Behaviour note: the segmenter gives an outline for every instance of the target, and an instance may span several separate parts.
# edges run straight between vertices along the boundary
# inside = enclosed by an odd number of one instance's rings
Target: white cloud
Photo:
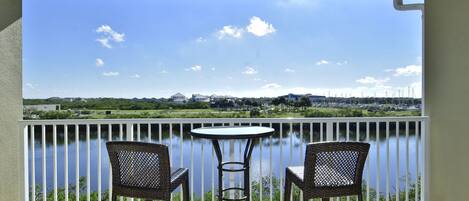
[[[339,66],[347,65],[348,63],[348,61],[343,61],[335,63]]]
[[[198,43],[203,43],[207,41],[206,39],[202,37],[199,37],[194,41]]]
[[[158,73],[162,74],[166,74],[169,73],[169,72],[165,70],[162,70]]]
[[[296,71],[295,70],[290,68],[286,68],[284,71],[284,72],[289,73],[295,73]]]
[[[246,66],[245,69],[246,70],[241,73],[248,75],[253,75],[258,73],[258,71],[253,68],[249,66]]]
[[[109,39],[107,38],[99,38],[95,40],[100,43],[103,47],[109,48],[113,48],[112,47],[109,43]]]
[[[186,71],[195,71],[193,72],[197,71],[201,71],[202,70],[202,66],[198,65],[195,65],[191,67],[186,69]]]
[[[138,74],[134,74],[134,75],[130,77],[135,78],[137,79],[142,77]]]
[[[281,88],[281,85],[280,85],[276,83],[270,83],[268,84],[267,84],[261,87],[263,89],[277,89]]]
[[[96,32],[101,35],[100,36],[96,41],[100,43],[103,46],[107,48],[112,48],[112,45],[110,44],[111,40],[113,42],[119,43],[124,42],[125,38],[125,34],[124,33],[120,33],[114,30],[108,25],[102,25],[96,29]]]
[[[422,72],[422,66],[420,65],[409,65],[407,66],[395,69],[394,72],[394,76],[417,76],[421,74]]]
[[[95,65],[98,67],[104,66],[104,62],[101,58],[97,58],[95,62]]]
[[[361,84],[370,84],[378,86],[384,86],[382,85],[390,80],[389,78],[379,79],[369,76],[364,77],[355,81]]]
[[[252,16],[250,20],[250,24],[246,27],[247,32],[248,32],[258,37],[262,37],[272,33],[276,32],[276,30],[273,26],[273,25],[268,23],[260,18],[256,16]]]
[[[229,25],[225,26],[221,29],[222,30],[217,31],[216,35],[219,40],[229,37],[236,38],[238,39],[241,38],[244,32],[244,30],[235,26]]]
[[[25,86],[31,89],[35,89],[35,86],[31,83],[26,83]]]
[[[108,77],[117,76],[121,73],[118,72],[104,72],[103,75],[104,76]]]
[[[316,64],[316,65],[320,66],[318,65],[325,65],[329,64],[329,61],[325,60],[319,60],[321,61],[317,61]]]
[[[278,6],[286,7],[291,6],[295,6],[306,7],[315,6],[319,4],[319,0],[278,0],[276,4]]]
[[[214,71],[217,69],[214,67],[212,67],[211,70]]]

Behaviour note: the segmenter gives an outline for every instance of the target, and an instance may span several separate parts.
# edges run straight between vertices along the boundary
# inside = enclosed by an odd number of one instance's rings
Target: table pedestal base
[[[223,158],[222,153],[218,140],[214,139],[212,141],[213,145],[218,161],[218,201],[232,201],[243,200],[250,201],[250,160],[254,145],[252,139],[247,139],[247,143],[245,147],[243,158],[243,162],[231,161],[227,162],[223,162]],[[223,189],[223,172],[244,172],[244,183],[243,188],[233,187]],[[231,191],[239,191],[243,193],[242,197],[234,199],[235,198],[227,198],[223,197],[223,192],[229,192]],[[241,165],[243,168],[233,169],[225,168],[224,165]]]

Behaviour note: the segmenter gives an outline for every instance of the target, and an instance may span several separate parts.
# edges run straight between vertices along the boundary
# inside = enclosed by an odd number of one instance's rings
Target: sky
[[[421,14],[417,11],[395,11],[391,0],[238,0],[234,1],[206,0],[143,0],[135,1],[113,0],[43,0],[39,1],[29,0],[23,2],[23,97],[28,98],[69,97],[114,97],[118,98],[167,97],[179,92],[187,96],[196,93],[209,95],[213,94],[243,97],[272,97],[292,93],[347,97],[377,97],[421,96],[421,65],[422,55]]]

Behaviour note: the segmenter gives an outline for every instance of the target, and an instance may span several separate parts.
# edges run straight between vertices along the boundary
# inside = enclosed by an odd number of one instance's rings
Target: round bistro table
[[[212,127],[200,128],[191,130],[191,135],[198,138],[211,139],[218,161],[218,201],[224,200],[229,201],[243,200],[250,201],[250,180],[249,171],[250,167],[249,164],[253,148],[253,139],[258,138],[271,136],[274,132],[274,129],[266,127],[254,126],[248,126],[226,127],[223,126],[219,127]],[[223,161],[222,153],[218,140],[235,140],[237,139],[248,139],[244,150],[243,161]],[[223,172],[244,172],[244,183],[243,188],[233,187],[223,189],[222,185],[223,179]],[[239,198],[227,198],[223,197],[223,193],[229,191],[243,191],[243,196]],[[223,167],[227,165],[239,165],[243,167],[236,169]]]

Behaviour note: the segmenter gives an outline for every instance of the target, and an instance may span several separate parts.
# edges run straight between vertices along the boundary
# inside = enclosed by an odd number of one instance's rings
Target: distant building
[[[228,100],[232,100],[236,99],[232,96],[222,95],[218,95],[214,94],[210,96],[210,101],[225,100],[225,99]]]
[[[290,94],[283,96],[286,100],[291,102],[295,102],[299,101],[302,97],[306,97],[310,99],[311,102],[317,102],[325,100],[326,97],[325,96],[321,96],[308,94],[294,94],[290,93]]]
[[[191,99],[192,99],[193,102],[210,102],[210,97],[205,95],[197,94],[193,94]]]
[[[40,105],[27,105],[23,106],[24,110],[27,111],[42,111],[46,112],[51,111],[56,111],[61,110],[61,105],[59,104],[44,104]]]
[[[290,94],[283,96],[287,101],[295,102],[299,101],[301,97],[306,96],[304,95],[298,94],[294,94],[290,93]]]
[[[310,100],[312,103],[321,102],[325,101],[326,97],[325,96],[313,95],[307,94],[307,96]]]
[[[179,104],[187,102],[187,96],[186,98],[183,94],[179,93],[175,93],[177,94],[172,95],[170,98],[171,101],[176,103],[180,103]]]

